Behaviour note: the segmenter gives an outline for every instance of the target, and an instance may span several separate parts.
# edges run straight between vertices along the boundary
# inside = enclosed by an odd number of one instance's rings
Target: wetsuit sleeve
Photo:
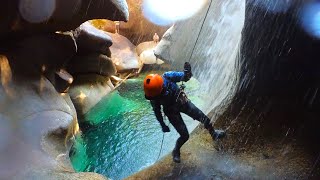
[[[150,101],[151,104],[156,117],[159,122],[161,126],[165,125],[163,121],[163,117],[161,111],[161,107],[160,102],[153,100]]]
[[[187,81],[191,78],[186,77],[184,72],[172,71],[168,71],[170,72],[165,72],[163,75],[163,77],[173,82]]]

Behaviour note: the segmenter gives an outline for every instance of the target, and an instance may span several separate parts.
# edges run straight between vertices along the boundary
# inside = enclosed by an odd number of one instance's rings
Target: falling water
[[[162,137],[161,130],[158,123],[155,118],[149,103],[145,101],[141,88],[142,78],[137,82],[129,82],[122,85],[118,91],[105,98],[86,115],[85,120],[90,122],[92,127],[85,132],[82,137],[79,137],[75,146],[75,150],[71,154],[74,167],[79,171],[91,171],[98,172],[114,179],[120,179],[129,175],[155,162],[158,156],[160,149],[160,144]],[[206,17],[206,8],[198,15],[186,21],[177,24],[168,31],[159,46],[164,45],[168,48],[166,53],[170,55],[166,59],[172,60],[173,67],[181,70],[181,65],[190,58],[195,78],[199,80],[201,84],[197,89],[193,89],[191,84],[187,84],[187,92],[193,102],[202,109],[207,112],[221,104],[221,102],[227,98],[232,96],[232,88],[237,79],[235,70],[236,68],[236,58],[239,51],[239,47],[244,19],[244,0],[238,0],[218,1],[212,1],[210,8]],[[173,148],[175,140],[178,136],[174,130],[169,134],[170,138],[165,136],[165,142],[162,151],[162,155],[167,154]],[[205,106],[201,105],[196,99],[206,100]],[[184,116],[187,125],[191,125],[192,121],[188,122]],[[170,34],[178,33],[178,36],[171,36]],[[203,29],[201,25],[204,19],[205,19]],[[167,43],[170,39],[173,43]],[[194,47],[194,54],[191,53]],[[189,29],[192,31],[185,31]]]
[[[198,93],[203,99],[207,99],[206,105],[204,111],[208,113],[209,111],[218,107],[225,99],[233,96],[233,88],[237,80],[236,73],[236,61],[240,46],[241,32],[244,24],[245,4],[245,0],[228,0],[224,1],[212,0],[211,4],[208,4],[209,9],[205,9],[198,15],[186,21],[180,22],[171,27],[164,36],[162,41],[156,49],[156,53],[161,55],[165,59],[178,67],[182,67],[182,63],[189,60],[193,68],[194,76],[201,82],[201,87]]]

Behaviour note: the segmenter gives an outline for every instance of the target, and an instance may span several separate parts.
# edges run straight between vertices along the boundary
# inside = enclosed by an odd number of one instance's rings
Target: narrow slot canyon
[[[187,1],[119,0],[115,1],[105,0],[94,1],[90,0],[5,0],[0,7],[0,77],[0,179],[114,179],[272,179],[320,179],[319,117],[320,99],[318,92],[320,80],[320,38],[319,23],[320,3],[314,0],[295,0],[287,1],[265,0],[193,0]],[[162,74],[169,71],[185,72],[185,62],[191,63],[192,77],[184,83],[177,83],[178,87],[185,86],[184,90],[189,100],[208,116],[215,129],[223,129],[227,137],[213,140],[203,124],[183,113],[182,117],[191,138],[181,148],[181,163],[173,162],[172,152],[180,135],[164,113],[164,122],[171,132],[163,132],[144,89],[144,79],[149,74]]]

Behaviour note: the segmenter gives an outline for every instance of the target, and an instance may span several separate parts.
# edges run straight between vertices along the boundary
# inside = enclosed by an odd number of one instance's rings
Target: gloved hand
[[[185,79],[188,80],[192,77],[192,73],[191,66],[189,62],[185,62],[184,67]]]
[[[162,127],[162,131],[165,133],[166,132],[170,132],[170,130],[168,126],[167,125],[163,125]]]

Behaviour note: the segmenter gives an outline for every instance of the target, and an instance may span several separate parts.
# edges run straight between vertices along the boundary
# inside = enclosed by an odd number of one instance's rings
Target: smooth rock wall
[[[125,1],[119,0],[103,0],[93,4],[91,0],[74,0],[69,1],[51,0],[47,1],[27,0],[1,1],[0,12],[0,36],[1,41],[0,50],[0,120],[1,124],[0,131],[0,179],[107,179],[94,173],[75,173],[71,165],[69,157],[69,149],[75,134],[79,131],[79,127],[76,110],[67,92],[75,77],[70,74],[67,69],[69,62],[80,53],[73,33],[64,33],[60,31],[72,30],[88,19],[97,18],[107,18],[111,20],[127,21],[128,17],[127,5]],[[108,76],[116,70],[102,62],[102,68],[95,69],[109,72],[104,74]],[[111,55],[109,49],[104,49],[105,62]],[[111,44],[108,38],[103,43],[105,48]]]

